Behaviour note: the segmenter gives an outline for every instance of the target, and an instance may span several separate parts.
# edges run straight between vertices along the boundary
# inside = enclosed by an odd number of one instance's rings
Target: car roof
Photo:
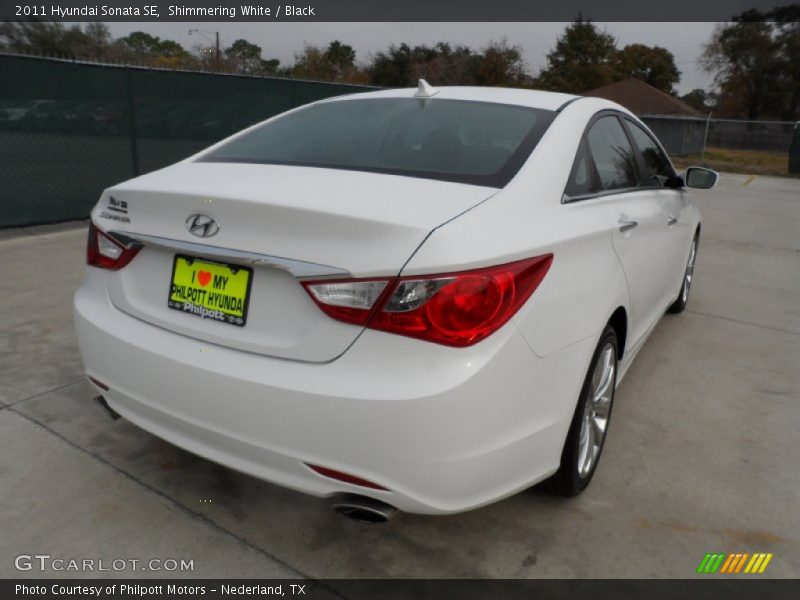
[[[464,86],[448,86],[434,87],[431,99],[441,99],[501,103],[555,111],[567,103],[580,97],[575,95],[553,92],[534,90],[511,88]],[[419,88],[401,88],[366,92],[334,97],[324,100],[324,102],[356,99],[401,98],[414,98]]]

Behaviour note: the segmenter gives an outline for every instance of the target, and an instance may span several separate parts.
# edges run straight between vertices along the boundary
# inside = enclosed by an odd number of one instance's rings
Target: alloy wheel
[[[682,300],[684,303],[687,301],[693,278],[693,273],[696,256],[696,249],[697,241],[695,237],[692,243],[689,257],[684,278],[684,283],[682,293]]]
[[[584,478],[591,475],[601,451],[606,433],[614,394],[616,367],[617,369],[616,351],[614,346],[609,340],[599,354],[594,367],[587,398],[585,402],[579,439],[577,468],[580,477]]]

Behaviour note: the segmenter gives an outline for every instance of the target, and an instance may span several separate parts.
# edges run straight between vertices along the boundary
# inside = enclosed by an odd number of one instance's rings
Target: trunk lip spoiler
[[[180,240],[125,231],[109,231],[105,233],[126,248],[148,246],[153,246],[191,255],[201,258],[205,257],[256,266],[267,266],[285,270],[298,279],[351,278],[352,274],[345,269],[322,264],[259,253],[239,250]]]

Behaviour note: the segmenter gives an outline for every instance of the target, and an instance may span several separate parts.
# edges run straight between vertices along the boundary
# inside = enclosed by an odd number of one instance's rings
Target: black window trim
[[[566,108],[573,103],[577,101],[585,98],[585,96],[577,96],[575,97],[570,99],[566,101],[560,106],[556,109],[556,113],[560,113]]]
[[[637,183],[642,184],[642,169],[636,151],[637,147],[631,139],[630,134],[621,118],[626,116],[618,110],[610,109],[603,109],[592,116],[582,133],[578,151],[576,153],[570,173],[571,177],[580,152],[587,142],[587,134],[597,121],[604,117],[611,116],[616,117],[636,156],[635,161]],[[569,184],[569,178],[562,194],[561,204],[566,204],[614,195],[623,194],[640,191],[647,189],[639,185],[632,187],[619,188],[584,194],[573,196],[569,196],[566,192],[566,188]],[[591,160],[591,169],[593,178],[597,177],[594,160],[589,153]]]

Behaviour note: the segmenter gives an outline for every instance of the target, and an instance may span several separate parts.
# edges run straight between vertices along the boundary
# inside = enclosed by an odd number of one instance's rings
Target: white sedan
[[[700,225],[700,212],[690,203],[686,187],[712,188],[718,175],[693,167],[681,178],[653,134],[631,112],[607,100],[525,90],[458,87],[436,89],[422,81],[419,88],[372,92],[328,99],[278,115],[179,163],[106,189],[91,215],[86,276],[75,296],[75,319],[85,370],[107,410],[182,448],[242,472],[306,493],[330,498],[339,512],[364,520],[383,521],[396,509],[419,513],[453,513],[485,505],[545,480],[551,490],[566,497],[582,492],[595,474],[609,424],[616,388],[661,316],[684,310],[692,282]]]

